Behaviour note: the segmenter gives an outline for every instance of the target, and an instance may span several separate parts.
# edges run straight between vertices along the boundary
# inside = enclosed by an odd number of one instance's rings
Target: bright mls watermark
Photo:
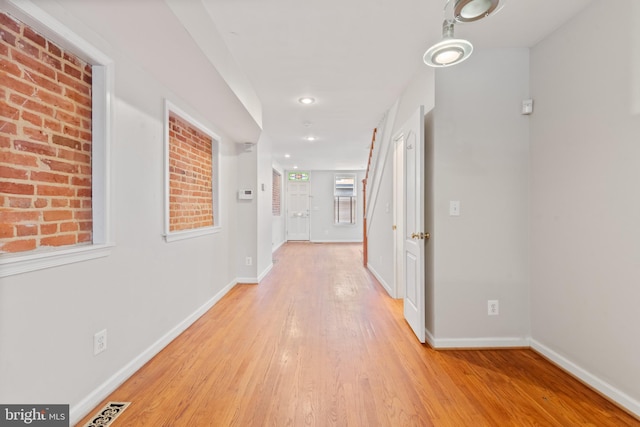
[[[0,405],[0,427],[30,426],[45,427],[69,427],[69,405],[55,404],[57,405]]]

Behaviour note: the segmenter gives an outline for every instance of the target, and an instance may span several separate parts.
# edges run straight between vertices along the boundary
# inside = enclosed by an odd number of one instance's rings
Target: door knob
[[[412,233],[411,236],[412,239],[427,240],[429,240],[431,236],[430,237],[430,233],[426,232],[422,232],[418,233]]]

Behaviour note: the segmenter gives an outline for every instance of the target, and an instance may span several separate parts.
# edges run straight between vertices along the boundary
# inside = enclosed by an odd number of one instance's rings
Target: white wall
[[[586,374],[583,379],[592,381],[640,415],[640,345],[637,328],[640,323],[640,271],[638,267],[640,258],[640,193],[637,186],[640,181],[640,119],[638,86],[640,65],[639,33],[640,25],[640,5],[634,0],[601,1],[595,1],[577,17],[532,49],[531,86],[536,108],[532,117],[531,165],[532,218],[531,223],[532,248],[531,253],[532,282],[531,289],[532,335],[535,344],[557,360],[564,358],[569,368]]]
[[[394,233],[392,228],[393,224],[393,137],[399,129],[421,105],[425,105],[425,112],[430,111],[434,105],[434,70],[421,65],[418,69],[400,97],[387,113],[386,121],[378,131],[376,142],[380,146],[379,151],[381,156],[386,156],[385,162],[375,172],[383,174],[376,195],[366,202],[372,204],[373,211],[368,219],[368,267],[373,272],[389,293],[393,294],[393,290],[395,286],[394,267]],[[368,185],[373,185],[375,179],[370,175]]]
[[[362,218],[362,181],[364,178],[364,171],[321,171],[315,170],[309,172],[310,180],[310,240],[316,242],[361,242],[363,237]],[[350,174],[348,173],[356,174],[357,193],[356,210],[356,224],[350,225],[334,225],[334,178],[336,174]]]
[[[234,118],[231,125],[211,112],[222,108],[230,114],[238,108],[220,88],[215,69],[193,49],[188,38],[174,40],[181,48],[172,52],[173,45],[164,46],[167,57],[180,57],[180,61],[164,60],[162,67],[150,68],[143,64],[145,57],[132,54],[120,33],[131,21],[145,21],[145,33],[151,37],[164,31],[167,23],[147,18],[152,13],[165,17],[166,9],[162,2],[145,3],[144,15],[136,16],[139,10],[124,3],[111,3],[102,11],[100,2],[43,2],[38,2],[59,20],[112,57],[115,62],[114,135],[112,143],[111,174],[115,247],[109,257],[2,278],[0,286],[0,403],[45,402],[71,404],[73,421],[90,409],[132,369],[154,354],[165,339],[178,331],[189,317],[224,293],[236,278],[237,232],[245,224],[238,224],[236,195],[239,164],[229,132],[239,132],[226,126],[244,127],[238,131],[247,135],[256,134],[257,126],[246,112]],[[222,137],[220,171],[222,185],[220,207],[222,230],[217,234],[169,243],[163,240],[164,191],[163,184],[163,105],[165,97]],[[108,332],[108,350],[97,356],[93,356],[93,334],[105,327]],[[208,75],[208,79],[183,79],[184,68]],[[112,20],[109,32],[104,25],[105,13]]]
[[[529,118],[520,114],[521,101],[529,97],[529,49],[477,50],[465,63],[436,71],[436,90],[434,116],[434,226],[432,243],[434,247],[434,290],[435,322],[432,334],[438,346],[477,344],[490,347],[492,338],[510,345],[524,345],[529,332],[528,299],[529,272],[528,267],[528,198]],[[500,316],[487,316],[487,302],[491,299],[500,300]],[[461,216],[449,216],[449,203],[452,199],[461,202]]]
[[[272,250],[276,250],[278,248],[285,242],[286,238],[286,176],[285,172],[281,165],[274,161],[272,164],[272,169],[277,171],[280,175],[281,201],[281,215],[277,216],[272,216]]]
[[[236,192],[247,189],[252,190],[254,195],[253,199],[240,199],[236,196],[236,220],[244,226],[238,228],[236,236],[237,248],[237,256],[235,262],[239,280],[245,283],[256,283],[258,274],[258,225],[257,221],[258,207],[258,199],[261,195],[257,185],[258,181],[258,149],[254,146],[250,151],[246,151],[243,144],[236,144],[236,150],[238,161],[238,167],[235,172],[237,176],[237,183]],[[247,257],[251,258],[251,265],[247,265]]]
[[[258,279],[263,278],[272,267],[272,224],[273,220],[272,209],[272,143],[270,138],[263,132],[258,142],[256,149],[258,154],[257,161],[257,186],[256,190],[257,202],[257,269]]]

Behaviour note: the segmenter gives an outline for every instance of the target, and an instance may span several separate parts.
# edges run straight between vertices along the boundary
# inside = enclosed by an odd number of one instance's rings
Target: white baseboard
[[[425,333],[426,343],[433,348],[436,349],[436,342],[435,338],[431,332],[427,329],[425,327]]]
[[[312,243],[363,243],[362,239],[358,240],[317,240],[316,239],[309,241]]]
[[[259,281],[257,277],[238,277],[237,279],[236,277],[236,282],[242,284],[255,284],[259,283]]]
[[[272,247],[272,253],[273,253],[278,249],[285,243],[286,243],[286,240],[284,240],[282,241],[276,245],[277,246]]]
[[[212,307],[236,285],[237,281],[232,281],[220,291],[212,298],[141,353],[81,401],[70,408],[70,424],[75,425],[93,409],[104,399],[115,390],[146,363],[150,360],[172,341],[176,338]]]
[[[536,340],[530,338],[530,347],[555,364],[606,397],[638,417],[640,417],[640,402],[579,366]]]
[[[258,279],[258,283],[260,283],[268,274],[272,269],[273,267],[273,263],[272,263],[259,275]]]
[[[436,338],[427,331],[427,340],[434,349],[476,349],[507,348],[526,348],[530,346],[530,342],[528,338],[520,337],[498,337],[476,338]]]
[[[367,268],[374,276],[387,292],[390,297],[395,298],[394,293],[393,293],[391,288],[381,276],[381,275],[377,273],[375,269],[368,262],[367,267]]]

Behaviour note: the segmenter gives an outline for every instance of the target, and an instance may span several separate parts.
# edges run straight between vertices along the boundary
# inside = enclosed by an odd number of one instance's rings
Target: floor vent
[[[110,426],[115,419],[130,405],[130,402],[109,402],[95,415],[91,419],[84,427],[103,427]]]

